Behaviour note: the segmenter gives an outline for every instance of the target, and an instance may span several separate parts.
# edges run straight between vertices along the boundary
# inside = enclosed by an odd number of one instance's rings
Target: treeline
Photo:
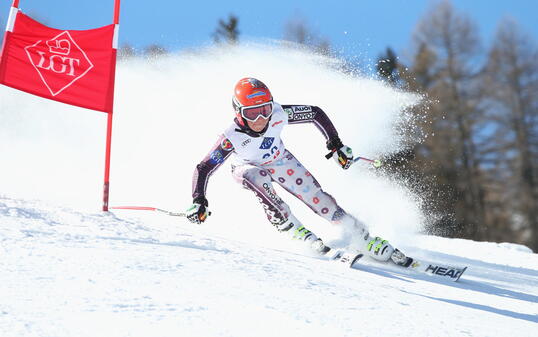
[[[284,23],[282,40],[292,42],[318,53],[334,56],[328,39],[319,36],[319,34],[309,27],[307,20],[302,18],[298,15],[296,15],[286,23]],[[239,26],[239,17],[231,13],[226,19],[218,19],[217,26],[211,36],[215,44],[226,45],[234,45],[239,42],[240,33]],[[138,49],[128,43],[124,43],[118,50],[118,57],[121,59],[137,56],[153,57],[167,54],[170,52],[166,47],[156,44],[152,44],[142,48]]]
[[[421,127],[427,137],[419,144],[410,144],[408,149],[389,158],[393,171],[414,183],[415,188],[428,195],[431,201],[425,206],[430,213],[439,215],[429,229],[436,234],[480,240],[517,242],[525,244],[538,252],[538,46],[535,40],[521,29],[515,21],[507,19],[500,22],[491,46],[483,48],[476,26],[469,16],[456,10],[448,0],[439,3],[428,12],[417,25],[413,40],[412,56],[405,63],[389,48],[378,63],[378,74],[392,85],[425,94],[423,104],[415,108],[414,113],[420,115]]]

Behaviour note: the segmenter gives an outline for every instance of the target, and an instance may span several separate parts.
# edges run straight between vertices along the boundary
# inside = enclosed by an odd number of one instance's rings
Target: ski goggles
[[[248,106],[240,107],[240,111],[241,115],[244,119],[248,121],[253,122],[257,121],[259,117],[267,119],[272,115],[273,109],[273,102],[269,102],[253,106]]]

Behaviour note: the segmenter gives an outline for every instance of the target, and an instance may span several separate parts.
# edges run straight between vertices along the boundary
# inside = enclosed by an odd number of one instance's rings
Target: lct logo
[[[53,97],[59,94],[78,80],[86,75],[93,65],[85,53],[76,43],[68,31],[64,31],[50,40],[45,41],[41,40],[32,45],[25,48],[27,54],[30,61],[49,90]]]

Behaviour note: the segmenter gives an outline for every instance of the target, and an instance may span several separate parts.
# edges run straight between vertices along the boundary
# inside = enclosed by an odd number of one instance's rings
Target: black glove
[[[331,139],[327,142],[327,147],[331,152],[325,156],[328,159],[333,157],[338,164],[344,169],[347,169],[354,163],[352,149],[349,147],[344,145],[338,137]]]
[[[204,222],[210,214],[212,213],[208,211],[208,202],[206,198],[201,195],[193,200],[193,204],[187,209],[186,213],[187,219],[193,223],[199,224]]]

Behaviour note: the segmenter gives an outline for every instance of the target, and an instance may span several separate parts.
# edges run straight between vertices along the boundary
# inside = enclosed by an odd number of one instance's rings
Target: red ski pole
[[[137,210],[154,211],[163,213],[168,215],[171,216],[186,217],[186,213],[181,213],[173,212],[158,208],[153,207],[141,206],[116,206],[114,207],[110,207],[110,209],[114,209],[133,210]]]

